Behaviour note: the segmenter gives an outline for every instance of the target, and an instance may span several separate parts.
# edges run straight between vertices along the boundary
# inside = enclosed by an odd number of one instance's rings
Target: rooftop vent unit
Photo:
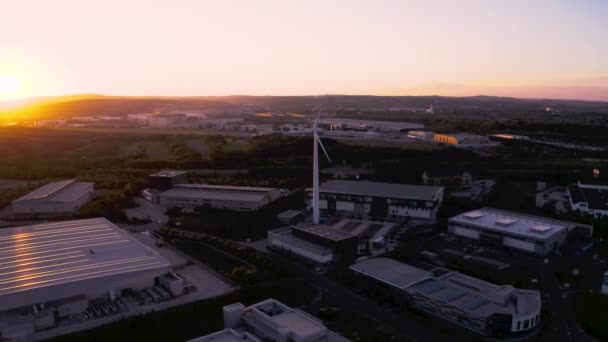
[[[469,212],[464,214],[463,217],[467,218],[468,219],[477,219],[482,217],[486,215],[485,214],[481,212],[477,211],[472,211],[474,212]]]
[[[518,220],[519,219],[511,218],[504,218],[496,220],[496,224],[502,226],[509,226],[517,222]]]
[[[553,229],[554,228],[549,226],[543,225],[538,225],[531,228],[531,231],[538,233],[545,233]]]

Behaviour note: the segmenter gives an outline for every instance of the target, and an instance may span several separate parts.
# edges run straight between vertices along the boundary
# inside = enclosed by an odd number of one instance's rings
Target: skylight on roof
[[[471,219],[477,219],[481,217],[485,216],[485,214],[481,212],[477,211],[472,211],[474,212],[469,212],[464,214],[463,216],[466,218]]]
[[[549,226],[543,225],[538,225],[531,228],[531,231],[539,233],[544,233],[549,231],[553,229],[554,228]]]

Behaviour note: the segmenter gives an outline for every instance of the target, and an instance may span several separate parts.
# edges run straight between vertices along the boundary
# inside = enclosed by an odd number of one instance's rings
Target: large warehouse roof
[[[320,187],[320,192],[355,195],[375,197],[422,200],[428,201],[432,201],[436,198],[436,194],[442,190],[442,187],[416,185],[400,184],[386,183],[362,181],[336,180],[332,180],[323,183]]]
[[[45,287],[91,279],[152,269],[167,268],[171,265],[167,261],[104,218],[94,218],[0,229],[0,303],[3,296],[11,294]]]
[[[576,223],[546,218],[537,216],[491,208],[482,208],[455,216],[449,219],[449,222],[456,223],[477,227],[481,229],[543,241],[549,237],[568,229],[575,227]]]
[[[70,202],[75,201],[82,197],[85,192],[89,189],[92,183],[82,182],[77,182],[72,179],[49,183],[17,199],[12,202],[18,202],[36,200],[43,200],[63,202]]]

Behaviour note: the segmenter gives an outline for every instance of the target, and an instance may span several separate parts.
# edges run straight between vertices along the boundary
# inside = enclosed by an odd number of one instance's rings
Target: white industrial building
[[[444,192],[444,187],[399,184],[361,181],[339,180],[330,180],[320,185],[320,200],[319,207],[322,212],[363,218],[370,217],[378,217],[399,220],[410,218],[429,220],[435,220],[443,200]],[[307,206],[311,207],[312,203],[309,196]],[[309,195],[313,191],[309,189]]]
[[[566,221],[557,220],[520,213],[490,208],[483,208],[461,214],[448,219],[448,231],[457,236],[466,238],[497,246],[505,247],[542,256],[546,255],[561,248],[565,243],[570,233],[574,233],[576,229],[586,230],[585,235],[590,236],[592,228],[588,226]]]
[[[340,118],[327,118],[323,119],[318,119],[317,123],[322,126],[329,126],[330,130],[337,130],[335,131],[348,130],[372,131],[387,132],[397,132],[409,130],[420,130],[424,129],[424,124],[404,122],[382,121],[364,120]]]
[[[101,298],[113,299],[119,297],[127,291],[151,287],[172,269],[170,263],[104,218],[90,219],[48,223],[10,228],[0,229],[0,336],[6,339],[27,340],[35,331],[55,326],[55,318],[67,317],[86,311],[90,300]]]
[[[425,270],[387,258],[371,258],[354,264],[350,268],[358,277],[357,281],[375,295],[388,296],[398,303],[421,311],[483,335],[496,336],[522,335],[534,329],[540,321],[541,301],[540,293],[535,290],[517,289],[510,285],[497,285],[459,273],[440,268]]]
[[[78,182],[74,180],[64,180],[61,181],[49,183],[15,200],[11,203],[11,207],[14,214],[18,215],[41,216],[68,216],[74,214],[82,206],[92,199],[94,190],[94,184],[89,182]]]
[[[223,316],[225,329],[212,334],[200,337],[188,342],[236,342],[241,341],[260,342],[264,341],[273,342],[348,342],[349,340],[328,329],[322,321],[298,309],[294,309],[274,299],[268,299],[246,308],[242,303],[235,303],[223,307]]]
[[[579,181],[578,183],[570,186],[567,189],[572,209],[581,213],[584,213],[598,219],[608,217],[608,185],[590,184],[584,184]]]
[[[271,202],[286,194],[287,190],[276,188],[237,186],[210,185],[202,184],[180,184],[174,186],[170,189],[159,194],[159,203],[166,208],[171,208],[178,207],[187,212],[193,212],[200,208],[209,208],[222,209],[245,212],[250,211],[255,211],[265,206]]]

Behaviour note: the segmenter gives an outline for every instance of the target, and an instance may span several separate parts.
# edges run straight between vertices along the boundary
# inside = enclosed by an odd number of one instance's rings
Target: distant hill
[[[40,120],[62,118],[69,118],[77,116],[117,116],[132,113],[174,113],[200,111],[221,113],[240,110],[245,112],[264,111],[294,112],[309,113],[318,103],[322,103],[325,112],[348,112],[359,113],[387,111],[392,113],[421,111],[432,105],[435,112],[447,115],[465,114],[470,115],[480,114],[500,117],[545,112],[547,107],[556,112],[608,114],[608,102],[581,101],[577,100],[530,99],[488,96],[455,97],[433,96],[381,96],[359,95],[328,95],[320,97],[310,96],[248,96],[244,95],[224,96],[164,97],[142,97],[108,96],[93,94],[78,94],[74,95],[30,98],[17,101],[8,101],[0,102],[0,120]]]

